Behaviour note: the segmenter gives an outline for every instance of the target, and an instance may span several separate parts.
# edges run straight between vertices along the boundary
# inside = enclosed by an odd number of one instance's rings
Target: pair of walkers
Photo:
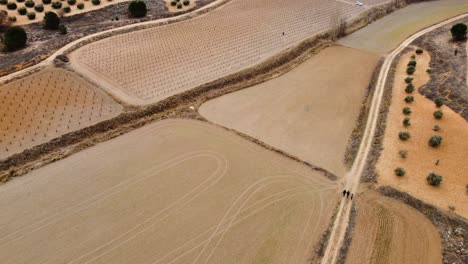
[[[343,190],[343,197],[350,198],[352,201],[353,199],[354,194],[350,193],[349,190],[345,190],[347,189]]]

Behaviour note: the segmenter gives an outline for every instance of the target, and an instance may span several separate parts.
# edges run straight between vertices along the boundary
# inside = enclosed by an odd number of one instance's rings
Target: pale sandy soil
[[[394,200],[380,196],[372,192],[368,192],[363,196],[359,196],[356,204],[358,211],[357,219],[349,252],[346,260],[346,264],[387,263],[412,264],[435,264],[442,263],[442,257],[441,240],[438,232],[434,225],[422,214],[414,209]]]
[[[169,11],[175,13],[188,10],[196,6],[196,0],[190,0],[190,4],[186,6],[187,5],[182,5],[182,8],[177,8],[177,6],[172,6],[171,4],[172,0],[164,0]],[[182,4],[184,0],[180,0],[180,1]]]
[[[356,48],[385,53],[390,51],[412,34],[420,30],[438,22],[460,14],[468,12],[468,1],[464,0],[439,0],[413,4],[386,16],[374,22],[362,29],[338,41],[343,45]]]
[[[149,125],[76,154],[6,183],[0,190],[0,263],[239,263],[306,263],[327,225],[337,201],[337,185],[303,165],[247,141],[231,132],[202,122],[185,120],[168,120]]]
[[[39,12],[35,11],[34,7],[27,7],[25,6],[25,2],[19,3],[13,0],[10,0],[10,2],[14,2],[18,5],[16,10],[8,10],[6,5],[0,5],[0,10],[4,10],[8,12],[8,16],[15,16],[18,20],[11,25],[21,25],[44,21],[43,20],[45,12],[50,11],[54,12],[58,14],[63,8],[69,6],[72,12],[68,13],[62,12],[65,17],[98,9],[114,4],[129,1],[131,0],[101,0],[101,3],[98,5],[93,5],[91,0],[77,0],[74,5],[69,5],[66,0],[64,1],[59,1],[63,4],[61,9],[53,9],[51,4],[44,4],[42,2],[41,0],[32,0],[38,5],[42,3],[44,7],[44,12]],[[36,12],[36,18],[30,21],[26,15],[20,15],[17,10],[23,6],[26,7],[27,9],[28,12]],[[84,3],[85,7],[81,10],[76,7],[80,3]],[[60,0],[52,0],[51,2],[58,1]]]
[[[342,177],[346,171],[343,159],[347,143],[358,116],[365,91],[380,56],[375,54],[345,47],[335,46],[324,50],[288,73],[272,80],[250,88],[220,97],[203,104],[199,110],[200,114],[212,122],[231,128],[261,140],[268,144],[283,150],[313,164],[324,168]]]
[[[403,100],[406,95],[405,90],[406,66],[412,53],[407,53],[402,58],[397,68],[392,100],[388,116],[384,142],[384,149],[377,165],[379,185],[390,185],[408,193],[419,199],[444,209],[454,205],[457,213],[468,218],[468,197],[465,186],[468,182],[467,174],[468,170],[468,124],[462,117],[444,105],[441,109],[444,114],[442,120],[436,120],[432,114],[437,109],[434,103],[417,92],[412,92],[415,100],[412,104],[407,104]],[[429,77],[426,71],[431,57],[425,52],[417,57],[417,69],[414,82],[416,88],[427,82]],[[443,181],[439,187],[430,186],[426,181],[426,177],[431,171],[443,176]],[[404,116],[401,109],[406,106],[410,106],[413,113],[410,116],[412,125],[406,130],[402,123]],[[433,148],[428,145],[429,138],[435,134],[440,134],[443,138],[442,144],[437,148]],[[400,141],[397,134],[401,131],[410,131],[411,139],[406,142]],[[394,170],[397,166],[406,169],[406,175],[402,177],[395,176]],[[402,159],[398,154],[400,150],[408,150],[408,158]],[[442,129],[438,132],[433,131],[434,125],[439,125]],[[435,165],[438,159],[440,164]]]
[[[104,87],[124,101],[133,104],[145,104],[157,101],[256,64],[289,47],[330,27],[330,15],[341,9],[344,18],[354,17],[364,10],[348,4],[326,0],[273,1],[269,0],[235,0],[201,17],[176,23],[107,38],[82,47],[71,54],[72,64],[77,71],[95,80],[100,80]]]
[[[75,74],[62,69],[48,68],[25,78],[0,86],[0,159],[4,158],[32,147],[49,141],[59,136],[97,123],[116,116],[122,111],[122,107],[101,90],[79,77]]]

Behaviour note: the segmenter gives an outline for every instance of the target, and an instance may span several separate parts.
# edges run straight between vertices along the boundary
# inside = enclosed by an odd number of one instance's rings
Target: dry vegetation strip
[[[272,263],[283,263],[287,260],[301,264],[308,259],[326,226],[336,203],[336,184],[298,163],[251,143],[232,133],[205,123],[186,120],[168,120],[150,125],[83,151],[72,156],[30,173],[27,177],[18,178],[5,184],[0,190],[0,212],[0,263],[127,263],[131,262],[148,263],[258,263],[265,261]]]
[[[116,116],[122,111],[122,107],[102,91],[75,74],[65,70],[53,68],[55,69],[46,69],[22,79],[5,84],[0,86],[0,160],[37,145],[42,144],[67,133],[78,130]]]
[[[466,173],[468,169],[466,161],[468,154],[468,125],[462,117],[444,105],[441,109],[445,115],[439,121],[433,117],[433,112],[438,110],[433,102],[420,94],[417,89],[428,81],[429,77],[426,71],[428,67],[430,58],[427,52],[416,57],[417,64],[413,82],[416,90],[411,94],[405,92],[406,67],[414,51],[403,55],[397,67],[391,102],[383,144],[384,149],[377,165],[378,179],[380,185],[391,185],[416,197],[444,209],[454,205],[457,214],[467,217],[468,213],[466,205],[468,198],[466,191]],[[443,181],[439,187],[430,186],[426,181],[426,177],[431,171],[443,176]],[[442,135],[443,143],[437,148],[430,147],[428,143],[430,137],[435,134]],[[400,131],[409,131],[411,138],[406,141],[401,141],[398,135]],[[396,176],[394,170],[398,167],[402,167],[407,173],[401,177]],[[412,112],[409,116],[402,115],[402,107],[410,107]],[[402,124],[404,117],[410,118],[411,126],[407,127]],[[404,101],[405,96],[414,96],[414,103],[408,103]],[[400,157],[399,151],[407,151],[407,158]],[[433,131],[435,125],[440,126],[440,131]]]
[[[399,263],[403,264],[432,263],[441,263],[442,259],[441,239],[434,225],[422,214],[416,210],[391,199],[380,196],[374,192],[370,191],[364,195],[360,196],[357,202],[357,222],[353,231],[353,236],[346,263]]]
[[[361,102],[374,69],[379,59],[378,55],[340,46],[334,46],[324,50],[286,74],[269,81],[244,90],[217,98],[202,105],[200,109],[200,114],[212,122],[231,128],[259,139],[277,148],[281,149],[306,161],[324,168],[340,176],[345,175],[346,169],[343,159],[346,147],[360,110],[360,104],[355,102]],[[340,63],[336,64],[339,59]]]

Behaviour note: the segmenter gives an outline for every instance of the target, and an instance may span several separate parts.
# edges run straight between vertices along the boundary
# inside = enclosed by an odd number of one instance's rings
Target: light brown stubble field
[[[254,263],[284,263],[292,260],[294,264],[306,262],[327,226],[337,200],[337,185],[303,165],[251,143],[231,132],[202,122],[185,120],[169,120],[149,125],[76,154],[6,183],[0,190],[0,228],[0,263]]]
[[[259,85],[211,100],[200,107],[200,114],[210,121],[236,130],[249,135],[299,158],[326,169],[340,176],[344,176],[347,169],[344,163],[344,156],[347,144],[357,119],[368,83],[380,57],[375,54],[346,47],[334,46],[324,50],[286,74]]]
[[[413,83],[416,89],[413,93],[414,102],[410,104],[403,102],[406,95],[404,90],[406,86],[404,80],[407,76],[406,71],[406,66],[414,52],[403,55],[397,67],[392,99],[387,121],[387,125],[383,145],[384,149],[377,165],[378,179],[379,184],[393,186],[412,195],[417,198],[446,210],[452,205],[456,208],[455,212],[468,218],[468,195],[466,191],[468,164],[467,160],[468,154],[468,124],[462,117],[446,106],[440,107],[444,114],[442,120],[436,120],[433,116],[433,112],[438,110],[433,101],[426,98],[416,90],[430,79],[425,70],[429,68],[430,55],[426,52],[416,57],[417,65]],[[426,177],[431,171],[443,176],[443,181],[439,187],[433,187],[427,183]],[[401,109],[408,105],[412,111],[410,117],[412,125],[405,129],[402,123],[404,116]],[[442,144],[437,148],[430,147],[428,143],[429,138],[436,134],[441,135],[443,139]],[[398,135],[399,131],[409,131],[412,137],[406,142],[399,140]],[[395,167],[403,167],[406,171],[406,176],[399,177],[394,174]],[[405,150],[409,153],[407,159],[402,159],[398,154],[400,150]],[[442,129],[437,132],[433,131],[434,125],[439,125]],[[438,159],[440,164],[436,165]]]
[[[55,68],[48,68],[24,78],[0,86],[0,160],[11,155],[32,147],[49,141],[64,134],[81,129],[107,119],[117,116],[123,108],[104,92],[75,74],[66,70]]]

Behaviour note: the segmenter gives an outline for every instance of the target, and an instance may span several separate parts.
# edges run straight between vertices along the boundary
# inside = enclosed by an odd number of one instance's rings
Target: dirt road
[[[345,178],[344,188],[354,193],[358,190],[360,179],[366,164],[367,158],[371,148],[379,115],[379,111],[386,82],[391,65],[395,57],[413,41],[420,36],[435,29],[464,17],[468,16],[468,14],[464,14],[445,21],[418,32],[407,39],[386,57],[381,69],[373,97],[363,138],[357,157],[351,169]],[[327,248],[321,263],[335,263],[348,225],[348,221],[352,202],[344,198],[340,204],[336,219],[333,226]]]
[[[146,126],[78,153],[8,182],[0,190],[0,263],[168,263],[287,263],[306,263],[327,225],[337,201],[336,184],[302,164],[263,148],[221,128],[201,122],[186,120],[167,120]]]

